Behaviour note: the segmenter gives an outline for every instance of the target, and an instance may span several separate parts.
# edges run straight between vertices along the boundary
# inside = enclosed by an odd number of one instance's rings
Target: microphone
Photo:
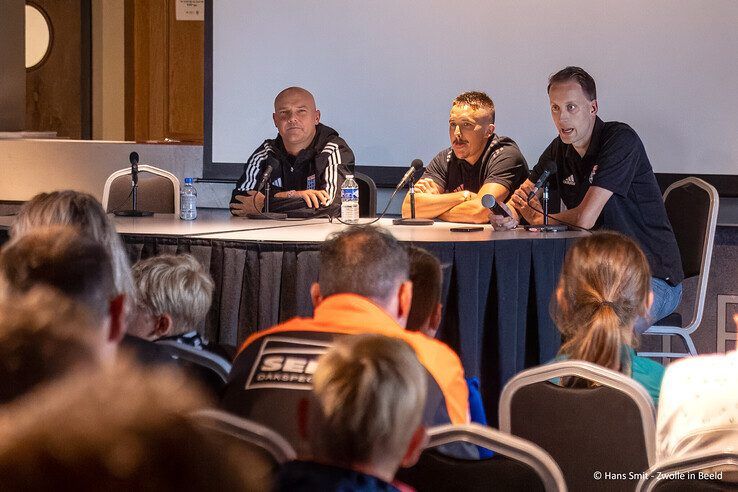
[[[131,165],[131,177],[133,186],[137,185],[138,181],[138,170],[139,154],[134,151],[129,154],[129,161]]]
[[[423,167],[423,163],[421,159],[416,159],[412,161],[412,162],[410,167],[401,180],[395,189],[401,189],[413,175],[415,171],[420,169]]]
[[[256,189],[257,192],[261,191],[264,187],[269,179],[271,174],[273,170],[273,168],[271,164],[267,164],[264,170],[261,181],[260,182]]]
[[[555,162],[549,161],[544,164],[544,169],[542,173],[534,185],[534,189],[528,194],[527,200],[530,201],[535,194],[535,192],[543,186],[549,178],[549,177],[557,172]]]
[[[486,194],[482,197],[481,202],[484,207],[489,209],[496,215],[498,215],[510,217],[510,215],[497,201],[493,195],[489,194]]]

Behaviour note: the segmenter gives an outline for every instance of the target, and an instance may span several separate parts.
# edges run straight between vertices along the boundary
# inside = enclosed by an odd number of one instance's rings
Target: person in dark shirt
[[[449,119],[449,133],[451,147],[443,150],[430,162],[423,176],[415,185],[416,216],[422,218],[438,218],[446,221],[476,223],[485,223],[488,219],[487,209],[481,204],[481,198],[486,194],[493,195],[497,201],[504,201],[528,176],[528,165],[513,139],[495,134],[495,110],[493,101],[484,92],[465,92],[456,97],[453,101]],[[407,196],[402,209],[403,217],[410,217],[410,202]]]
[[[512,217],[506,217],[490,214],[490,221],[496,229],[508,229],[516,226],[521,218],[532,224],[542,224],[541,202],[535,197],[528,202],[527,197],[546,168],[556,171],[553,183],[567,210],[550,215],[553,223],[562,222],[588,229],[606,229],[623,233],[636,241],[647,257],[651,270],[654,301],[648,316],[636,323],[636,331],[641,333],[653,323],[673,312],[681,298],[683,274],[679,250],[654,173],[642,142],[634,130],[626,124],[618,122],[604,122],[598,116],[595,80],[580,67],[566,67],[550,77],[548,88],[551,113],[558,135],[543,153],[527,180],[515,192],[509,201]]]
[[[355,156],[347,144],[339,135],[337,131],[320,123],[320,114],[312,94],[303,88],[290,87],[279,93],[275,98],[273,119],[279,134],[275,139],[267,139],[251,155],[244,166],[244,171],[232,193],[230,208],[232,214],[241,216],[262,211],[265,197],[255,190],[261,180],[268,165],[273,169],[268,180],[271,184],[270,199],[273,211],[288,211],[299,207],[315,209],[340,205],[340,187],[347,174],[352,174]]]

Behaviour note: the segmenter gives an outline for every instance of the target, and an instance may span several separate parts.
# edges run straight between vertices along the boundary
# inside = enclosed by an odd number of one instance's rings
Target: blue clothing
[[[662,380],[665,372],[665,368],[657,362],[645,357],[638,356],[633,348],[624,346],[622,353],[621,367],[630,367],[630,377],[644,387],[653,400],[655,406],[658,406],[658,402]],[[560,354],[554,361],[569,360],[568,356],[564,354]]]
[[[278,475],[276,491],[288,491],[347,492],[351,491],[370,492],[378,491],[399,492],[397,487],[376,477],[352,470],[313,462],[301,461],[294,461],[284,464]]]
[[[479,380],[475,377],[465,377],[469,394],[469,400],[470,418],[471,422],[486,426],[487,426],[487,420],[480,392],[480,385]],[[494,456],[494,452],[485,448],[477,446],[480,459],[487,459]]]
[[[651,288],[654,295],[653,303],[649,312],[646,318],[640,318],[636,323],[635,328],[635,332],[640,335],[656,322],[664,318],[673,312],[679,304],[682,294],[682,283],[674,286],[659,278],[651,277]]]

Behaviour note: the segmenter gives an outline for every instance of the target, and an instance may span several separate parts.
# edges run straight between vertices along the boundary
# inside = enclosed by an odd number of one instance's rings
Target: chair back
[[[137,210],[148,211],[156,213],[179,213],[179,181],[176,176],[169,172],[146,164],[140,164],[139,169],[139,174],[137,196]],[[126,168],[115,172],[107,178],[103,192],[103,208],[109,213],[120,210],[128,210],[132,208],[130,168]]]
[[[222,357],[207,350],[199,349],[175,340],[159,340],[155,342],[157,345],[165,348],[172,358],[179,362],[188,373],[196,375],[200,381],[213,391],[213,394],[219,396],[222,392],[228,379],[231,368],[231,363]]]
[[[655,424],[655,410],[651,398],[641,385],[620,373],[583,361],[563,361],[523,371],[508,382],[501,394],[499,410],[501,430],[535,443],[548,452],[561,468],[570,490],[592,490],[602,487],[602,482],[594,478],[597,471],[623,474],[624,480],[608,480],[607,485],[615,490],[633,490],[637,480],[628,473],[646,470],[654,458]],[[563,378],[579,378],[595,384],[563,386],[556,383]]]
[[[699,178],[689,177],[676,182],[669,186],[663,195],[668,218],[672,226],[680,252],[685,278],[690,278],[709,271],[710,260],[719,204],[719,195],[713,186]]]
[[[362,173],[355,172],[354,176],[359,188],[359,203],[360,217],[365,218],[372,218],[376,217],[377,189],[375,182],[371,177]]]
[[[477,424],[445,425],[428,429],[429,441],[417,464],[410,468],[400,470],[397,475],[398,479],[421,491],[427,490],[456,492],[460,491],[517,490],[566,491],[566,485],[562,472],[551,456],[538,446],[523,439]],[[497,453],[493,458],[484,460],[464,460],[445,455],[435,450],[439,446],[458,442],[463,442],[487,448]]]
[[[707,453],[672,459],[658,464],[649,469],[642,477],[638,483],[637,492],[668,491],[672,492],[683,491],[721,491],[736,490],[738,485],[735,481],[724,481],[710,477],[722,471],[724,476],[728,470],[733,474],[733,480],[738,469],[738,454],[732,453]],[[706,476],[699,477],[700,472],[704,472]]]

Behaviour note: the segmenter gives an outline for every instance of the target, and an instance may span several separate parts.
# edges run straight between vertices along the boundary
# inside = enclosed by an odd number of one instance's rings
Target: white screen
[[[323,0],[318,2],[213,0],[213,47],[212,162],[242,163],[263,140],[277,135],[271,118],[275,93],[290,85],[304,86],[314,94],[324,123],[337,129],[356,153],[357,164],[407,166],[416,157],[427,163],[440,150],[448,146],[447,122],[451,99],[464,90],[483,90],[495,100],[497,133],[516,139],[531,167],[556,134],[549,113],[546,91],[547,76],[568,64],[582,66],[597,82],[600,118],[627,122],[640,134],[656,172],[734,174],[738,168],[738,56],[738,0],[618,0],[496,0],[353,1]]]

